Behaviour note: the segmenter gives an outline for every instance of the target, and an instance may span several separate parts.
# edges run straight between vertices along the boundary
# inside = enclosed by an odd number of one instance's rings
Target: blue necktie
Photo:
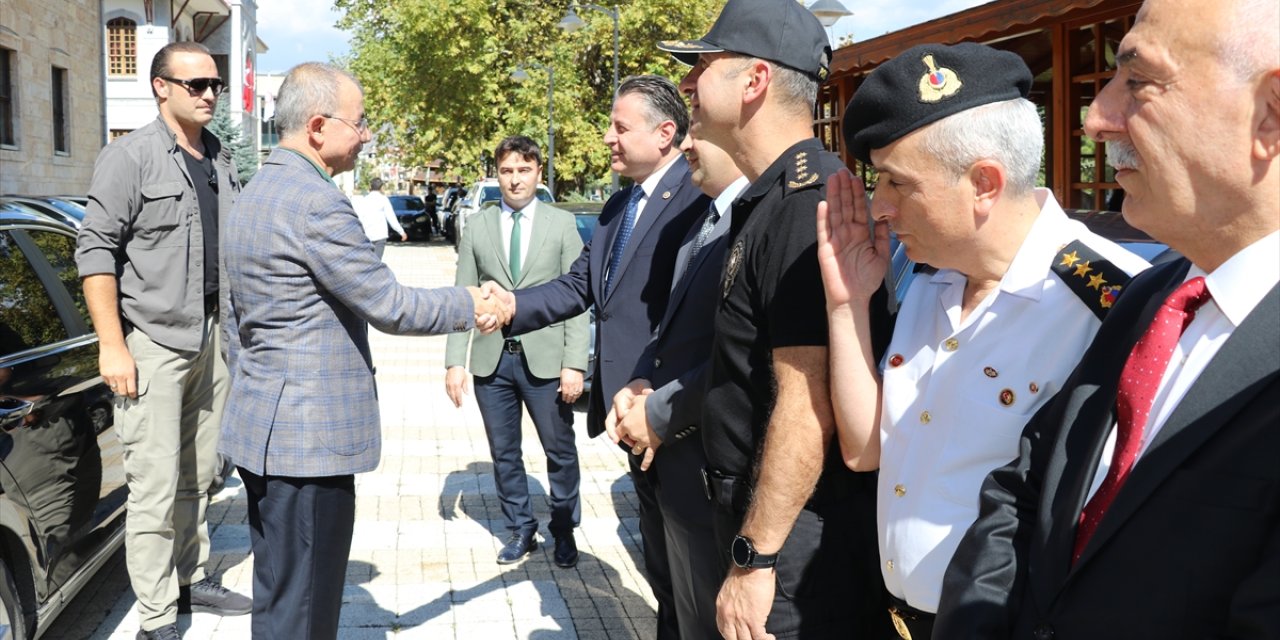
[[[640,200],[644,196],[644,192],[640,185],[634,185],[625,209],[621,227],[616,235],[611,251],[605,285],[604,296],[608,296],[620,265],[621,260],[635,224]]]

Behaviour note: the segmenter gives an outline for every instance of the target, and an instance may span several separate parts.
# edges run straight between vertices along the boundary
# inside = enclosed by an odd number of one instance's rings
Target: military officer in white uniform
[[[1130,275],[1150,266],[1143,260],[1068,218],[1047,189],[1035,189],[1044,138],[1037,110],[1026,98],[1033,77],[1018,55],[975,44],[916,46],[878,68],[861,86],[845,112],[844,136],[854,155],[880,172],[870,210],[876,230],[867,231],[867,208],[860,184],[844,171],[834,181],[818,217],[819,249],[829,316],[832,391],[843,455],[851,469],[878,470],[877,524],[882,574],[889,592],[893,621],[902,638],[929,639],[946,568],[962,535],[978,515],[978,491],[985,475],[1015,457],[1022,427],[1071,372]],[[880,364],[874,361],[869,343],[868,300],[885,276],[889,260],[889,230],[894,231],[911,259],[937,269],[918,274],[905,295],[888,351]]]

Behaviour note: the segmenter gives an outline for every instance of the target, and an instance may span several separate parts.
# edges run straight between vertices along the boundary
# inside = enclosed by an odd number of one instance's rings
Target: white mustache
[[[1116,140],[1106,142],[1107,164],[1113,168],[1118,170],[1125,169],[1136,169],[1141,168],[1141,160],[1134,146],[1128,142]]]

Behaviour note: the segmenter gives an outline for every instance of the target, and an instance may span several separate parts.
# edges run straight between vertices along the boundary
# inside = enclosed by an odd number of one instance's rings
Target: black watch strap
[[[751,539],[739,534],[732,542],[731,555],[736,566],[745,569],[772,568],[777,564],[778,553],[770,554],[762,554],[756,551],[755,545]]]

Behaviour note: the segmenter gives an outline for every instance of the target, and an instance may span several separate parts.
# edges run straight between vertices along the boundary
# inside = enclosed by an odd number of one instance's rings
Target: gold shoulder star
[[[1101,286],[1107,282],[1103,277],[1101,273],[1089,277],[1089,282],[1087,286],[1096,290],[1100,290]]]
[[[1068,266],[1066,267],[1074,266],[1079,259],[1077,250],[1068,254],[1064,253],[1062,257],[1062,261],[1060,266]]]
[[[1090,266],[1090,261],[1086,261],[1078,265],[1075,265],[1076,269],[1074,275],[1080,277],[1085,277],[1092,269]]]

